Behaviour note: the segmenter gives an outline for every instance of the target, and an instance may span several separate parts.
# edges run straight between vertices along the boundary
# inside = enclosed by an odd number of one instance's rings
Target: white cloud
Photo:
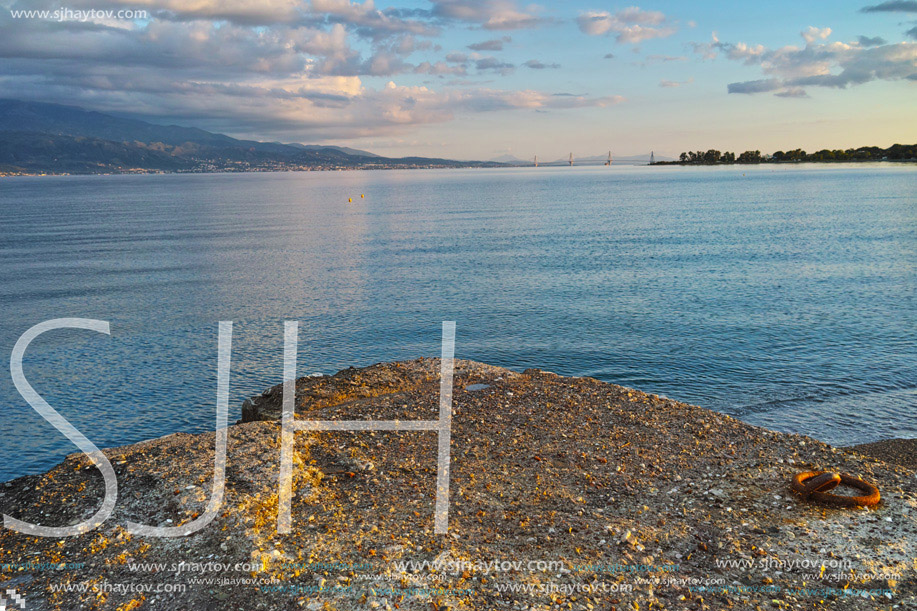
[[[636,6],[623,9],[616,14],[617,18],[624,22],[631,23],[637,23],[647,25],[657,25],[665,22],[665,15],[658,11],[645,11]]]
[[[372,0],[296,0],[123,0],[124,6],[148,8],[152,19],[114,24],[12,19],[7,11],[0,14],[0,87],[20,97],[80,105],[90,108],[188,124],[247,137],[289,139],[343,138],[400,132],[412,125],[450,121],[456,116],[480,112],[546,110],[609,106],[624,101],[619,96],[562,96],[532,89],[518,91],[482,88],[481,74],[508,74],[516,67],[502,58],[468,52],[437,58],[443,50],[427,38],[450,23],[466,30],[466,23],[485,29],[510,29],[543,23],[536,8],[511,1],[438,0],[432,10],[378,10]],[[443,79],[443,90],[397,84],[400,74],[410,74],[415,81],[429,77],[465,77],[471,71],[479,78],[475,83]],[[660,17],[648,12],[629,16],[650,28]],[[511,39],[507,36],[477,44],[482,49],[495,49]],[[556,65],[531,59],[523,65],[535,71]],[[385,77],[392,84],[378,88],[369,77]],[[73,0],[110,6],[122,0]],[[18,0],[35,6],[54,0]],[[421,50],[430,54],[413,61],[412,56]]]
[[[805,98],[809,97],[807,93],[803,88],[799,87],[789,87],[773,95],[778,97],[791,98]]]
[[[756,93],[779,90],[781,97],[805,97],[804,87],[845,88],[877,80],[892,80],[911,79],[917,72],[917,43],[903,42],[895,44],[883,44],[867,47],[857,41],[849,43],[839,42],[817,42],[828,37],[830,29],[811,29],[802,33],[807,43],[804,47],[790,45],[775,49],[768,49],[759,44],[753,47],[742,43],[711,43],[707,49],[700,48],[703,53],[722,51],[728,59],[758,66],[767,78],[729,84],[729,93]]]
[[[612,15],[606,11],[590,11],[580,14],[577,18],[577,22],[581,31],[591,36],[596,36],[608,33],[612,27]]]
[[[644,11],[636,7],[630,7],[613,14],[606,11],[588,11],[580,14],[577,18],[577,23],[581,31],[590,36],[615,35],[617,42],[635,44],[647,40],[657,38],[664,38],[673,35],[677,30],[674,26],[665,25],[666,19],[663,13],[656,11]]]
[[[819,40],[824,40],[828,38],[833,30],[829,27],[821,28],[821,29],[810,25],[807,29],[800,33],[807,44],[812,44]]]
[[[437,17],[462,21],[477,24],[487,30],[509,30],[531,28],[541,25],[545,21],[537,14],[535,6],[520,8],[514,0],[430,0],[434,5],[432,14]]]
[[[693,83],[694,79],[690,78],[684,81],[680,81],[664,80],[660,81],[660,87],[667,88],[676,88]]]
[[[750,64],[755,62],[766,52],[766,48],[760,44],[753,46],[748,45],[745,43],[741,42],[729,46],[725,50],[727,57],[732,60],[743,61]]]

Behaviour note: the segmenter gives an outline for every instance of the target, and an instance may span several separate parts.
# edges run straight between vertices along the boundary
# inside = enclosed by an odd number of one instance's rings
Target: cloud
[[[759,67],[768,78],[729,84],[727,90],[731,93],[756,93],[784,89],[790,93],[788,97],[798,97],[796,88],[815,86],[833,88],[844,88],[878,80],[898,80],[908,78],[917,71],[917,44],[908,42],[870,46],[861,45],[859,41],[851,43],[835,42],[816,42],[825,38],[821,29],[814,35],[808,30],[803,33],[806,43],[805,48],[790,45],[775,49],[767,49],[760,45],[752,47],[743,43],[712,43],[713,49],[721,51],[730,59]]]
[[[860,38],[854,42],[824,42],[831,34],[831,29],[810,27],[800,33],[806,43],[805,47],[790,45],[772,50],[761,45],[721,42],[714,31],[710,43],[691,43],[695,52],[707,59],[715,58],[721,53],[731,60],[740,61],[746,65],[759,67],[768,78],[732,83],[727,86],[727,92],[748,94],[779,90],[785,94],[780,97],[802,97],[805,93],[801,88],[810,86],[844,88],[876,80],[898,80],[908,78],[917,71],[917,44],[911,43],[886,44],[881,38]]]
[[[472,65],[479,72],[491,71],[505,76],[515,71],[515,65],[498,59],[492,56],[485,56],[476,52],[469,54],[458,52],[452,52],[446,55],[445,62],[458,65],[466,68]]]
[[[829,27],[819,29],[818,27],[810,26],[800,34],[806,42],[807,44],[811,44],[819,40],[823,40],[828,38],[832,31]]]
[[[334,73],[341,69],[352,72],[360,62],[360,55],[349,47],[347,31],[340,25],[324,30],[307,27],[292,28],[284,26],[261,32],[251,28],[226,23],[220,24],[208,21],[176,22],[154,20],[144,26],[130,30],[101,27],[90,24],[40,22],[26,24],[0,21],[0,57],[4,58],[3,72],[16,72],[11,62],[27,63],[37,76],[54,76],[58,67],[65,66],[75,74],[90,73],[102,67],[116,67],[123,70],[138,67],[151,67],[170,72],[170,78],[226,78],[288,74],[293,72]],[[43,66],[30,64],[37,61],[43,62]]]
[[[418,41],[416,37],[412,35],[404,35],[395,39],[394,43],[389,47],[391,51],[405,56],[413,54],[416,51],[426,51],[432,49],[434,46],[432,42],[428,40]]]
[[[545,21],[536,14],[532,6],[522,9],[512,0],[430,0],[434,5],[432,12],[432,16],[444,19],[461,21],[477,25],[487,30],[509,30],[531,28],[542,25]]]
[[[716,32],[715,31],[711,33],[711,41],[705,43],[693,42],[687,43],[691,46],[694,53],[701,56],[705,60],[710,60],[716,58],[721,45],[720,41]]]
[[[396,34],[411,34],[427,36],[438,34],[438,29],[426,23],[416,20],[404,19],[390,15],[376,9],[373,0],[367,0],[362,4],[348,0],[311,0],[310,7],[310,17],[323,19],[329,23],[341,23],[348,26],[360,35],[367,38],[378,40]]]
[[[757,62],[767,49],[762,45],[751,46],[742,42],[730,45],[721,45],[719,46],[725,53],[728,59],[745,62],[747,64],[752,64]]]
[[[77,0],[69,3],[70,8],[79,8],[122,7],[147,9],[161,19],[184,21],[199,20],[222,20],[241,25],[262,25],[287,24],[299,22],[305,15],[300,3],[295,0],[268,0],[261,2],[254,0],[198,0],[194,2],[188,2],[184,0],[151,0],[96,2],[89,0]]]
[[[914,27],[906,31],[905,34],[911,38],[916,39],[917,39],[917,26]]]
[[[78,78],[39,89],[27,84],[19,88],[20,95],[27,98],[39,93],[43,100],[84,106],[110,112],[129,112],[148,119],[193,124],[204,128],[245,137],[306,141],[353,138],[404,133],[414,126],[448,122],[462,116],[476,113],[574,109],[609,106],[624,101],[620,96],[597,97],[579,96],[562,98],[534,90],[514,91],[482,88],[438,91],[422,86],[401,86],[391,82],[380,89],[363,87],[357,77],[313,79],[306,82],[290,79],[247,84],[231,83],[178,82],[154,78],[145,70],[135,77],[111,72],[105,83]]]
[[[358,124],[366,121],[358,119],[358,113],[364,113],[374,121],[374,133],[398,133],[408,126],[451,121],[459,114],[525,110],[567,109],[609,105],[619,102],[623,99],[578,96],[567,98],[557,98],[549,94],[532,90],[512,91],[489,89],[437,92],[425,87],[403,87],[390,82],[380,91],[366,91],[361,98],[354,100],[350,115]]]
[[[553,63],[545,64],[538,60],[533,59],[525,62],[524,65],[532,69],[540,70],[549,69],[557,69],[561,67],[558,63]]]
[[[466,47],[474,51],[500,51],[504,49],[504,44],[512,41],[511,36],[505,36],[498,39],[493,39],[476,43],[470,44]]]
[[[402,18],[376,9],[372,0],[367,0],[362,4],[348,0],[312,0],[308,2],[296,0],[72,0],[68,4],[70,8],[122,7],[131,9],[146,8],[153,17],[160,20],[179,21],[224,21],[243,26],[307,25],[314,27],[336,23],[345,24],[361,36],[375,40],[402,33],[430,36],[438,34],[438,27],[415,19]]]
[[[611,59],[615,58],[615,55],[612,53],[608,53],[603,56],[604,59]]]
[[[605,35],[612,31],[615,26],[624,25],[607,11],[589,11],[580,14],[577,18],[577,23],[581,31],[588,35],[593,36]]]
[[[728,86],[728,93],[749,94],[772,91],[780,88],[780,82],[776,79],[766,79],[750,81],[731,83]]]
[[[861,35],[858,38],[858,42],[861,46],[868,47],[884,45],[888,42],[881,37],[868,37]]]
[[[694,79],[690,77],[688,80],[682,81],[660,80],[659,86],[665,88],[677,88],[688,84],[693,83]]]
[[[491,56],[475,59],[474,64],[477,71],[493,71],[503,75],[507,75],[511,73],[515,70],[515,65],[501,61]]]
[[[799,87],[789,87],[782,91],[773,94],[778,97],[791,98],[807,98],[809,97],[807,93],[803,88]]]
[[[516,65],[501,60],[491,55],[482,55],[479,53],[462,53],[455,51],[446,55],[446,62],[452,64],[457,64],[464,67],[474,66],[475,70],[479,72],[494,72],[503,76],[511,74],[516,70]]]
[[[433,63],[425,61],[414,67],[413,72],[418,74],[441,75],[459,75],[463,76],[467,74],[466,68],[460,65],[454,66],[441,61]]]
[[[581,31],[590,36],[614,35],[618,43],[636,44],[646,40],[657,38],[664,38],[673,35],[677,30],[674,26],[666,25],[666,18],[663,13],[656,11],[644,11],[636,7],[630,7],[612,14],[607,11],[591,11],[580,13],[576,20]]]
[[[658,11],[644,11],[637,7],[628,7],[616,13],[616,17],[620,20],[627,23],[636,23],[650,25],[657,25],[665,22],[665,15]]]
[[[152,18],[140,21],[58,23],[52,20],[14,20],[7,11],[0,11],[0,88],[23,98],[71,104],[163,122],[190,124],[239,136],[263,139],[337,139],[403,132],[415,125],[443,122],[478,112],[548,111],[613,105],[625,101],[621,96],[559,96],[535,90],[488,89],[482,83],[483,75],[508,75],[516,65],[476,51],[511,41],[509,35],[473,44],[470,52],[441,55],[442,49],[430,39],[450,24],[485,29],[510,29],[540,25],[539,8],[510,1],[438,0],[431,9],[380,10],[369,0],[71,0],[71,7],[121,6],[148,9]],[[441,89],[396,84],[400,75],[444,84]],[[528,69],[541,70],[557,67],[542,60],[530,60],[524,64]],[[53,7],[52,0],[18,0],[20,5]],[[434,56],[412,59],[421,50]],[[476,83],[464,79],[470,72],[476,75]],[[371,76],[390,81],[385,87]]]
[[[833,60],[840,68],[840,72],[820,71],[814,74],[805,74],[806,70],[797,71],[791,63],[788,71],[790,76],[787,80],[788,85],[807,85],[840,88],[857,85],[876,80],[896,80],[906,78],[917,71],[917,43],[900,43],[864,49],[850,48],[834,50]],[[804,72],[799,76],[791,76],[796,72]]]
[[[689,57],[683,56],[677,56],[661,55],[655,54],[657,55],[649,55],[646,59],[647,63],[655,63],[660,62],[664,63],[671,62],[687,61]]]
[[[860,11],[865,13],[878,12],[917,12],[917,0],[890,0],[879,4],[865,7]]]

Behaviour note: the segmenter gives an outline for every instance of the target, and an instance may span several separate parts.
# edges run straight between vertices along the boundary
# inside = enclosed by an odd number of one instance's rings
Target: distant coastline
[[[85,110],[77,107],[0,98],[0,176],[181,173],[266,172],[279,171],[335,171],[357,169],[408,169],[464,167],[500,167],[505,164],[485,161],[459,161],[450,159],[414,156],[390,158],[367,151],[337,145],[269,142],[240,139],[191,127],[162,125]]]
[[[762,155],[759,150],[747,151],[737,155],[731,152],[721,152],[715,149],[682,152],[678,160],[656,162],[649,165],[723,165],[773,163],[839,163],[888,161],[893,162],[917,162],[917,144],[906,145],[895,144],[887,148],[873,146],[845,149],[823,149],[810,154],[799,148],[786,151],[777,151],[769,155]]]
[[[348,165],[269,167],[222,166],[169,170],[149,168],[106,168],[95,171],[26,171],[0,165],[0,178],[18,177],[65,176],[100,176],[133,175],[192,174],[229,174],[262,173],[313,172],[332,172],[349,171],[447,169],[513,167],[495,163],[477,162],[454,162],[456,163],[404,164]]]
[[[506,164],[490,162],[456,162],[440,164],[396,164],[284,167],[255,167],[233,166],[169,170],[142,168],[101,169],[97,171],[22,171],[0,165],[0,178],[20,177],[148,175],[177,174],[234,174],[257,173],[322,172],[404,170],[451,169],[520,169],[533,167],[514,164]],[[917,163],[917,158],[899,159],[796,160],[775,160],[771,158],[763,158],[758,161],[748,162],[684,163],[677,161],[664,161],[642,164],[630,163],[613,165],[620,166],[713,166],[770,164],[779,165],[797,165],[803,163],[836,164],[867,163]],[[544,167],[552,168],[565,167],[559,164],[544,164]],[[575,167],[601,167],[594,164],[582,164]]]
[[[330,144],[305,144],[244,140],[191,127],[157,124],[85,110],[77,107],[0,98],[0,177],[14,176],[284,172],[406,169],[499,168],[606,164],[611,155],[560,158],[553,160],[523,160],[508,155],[492,160],[459,160],[417,156],[387,157],[368,151]],[[811,154],[799,149],[765,155],[757,150],[737,154],[715,150],[683,152],[678,160],[646,154],[615,157],[613,165],[721,165],[771,163],[881,161],[917,161],[917,145],[896,144],[885,149],[873,146],[842,150],[821,150]]]

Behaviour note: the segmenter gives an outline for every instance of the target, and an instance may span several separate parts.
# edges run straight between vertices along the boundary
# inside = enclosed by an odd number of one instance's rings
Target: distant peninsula
[[[650,165],[720,165],[774,163],[798,163],[802,162],[829,163],[834,162],[917,161],[917,144],[904,145],[895,144],[887,148],[873,146],[845,149],[823,149],[813,153],[808,153],[804,150],[796,149],[785,151],[777,151],[770,155],[764,155],[758,150],[743,152],[737,156],[732,152],[722,152],[714,149],[682,152],[678,160],[668,161],[658,161]]]
[[[82,174],[247,172],[476,167],[499,167],[505,164],[486,161],[466,161],[421,157],[388,158],[369,152],[340,146],[291,144],[242,140],[200,129],[171,125],[158,125],[134,119],[119,117],[71,106],[0,98],[0,176],[55,174]]]

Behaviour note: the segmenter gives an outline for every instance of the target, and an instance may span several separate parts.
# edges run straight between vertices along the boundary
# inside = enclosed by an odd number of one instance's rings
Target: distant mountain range
[[[613,155],[613,164],[618,165],[644,165],[649,164],[651,153],[646,154],[623,156],[617,156]],[[493,162],[516,166],[531,166],[534,162],[534,157],[529,159],[521,159],[512,155],[502,155],[502,156],[489,160]],[[607,153],[603,155],[580,157],[574,156],[574,165],[603,165],[607,160]],[[546,159],[539,161],[539,166],[548,166],[569,165],[569,158],[563,158],[551,161]],[[672,158],[659,155],[655,155],[655,161],[672,161]]]
[[[513,165],[520,165],[533,162],[530,160],[524,160],[519,158],[512,155],[507,154],[489,160],[496,163],[503,163]]]
[[[387,158],[370,152],[339,146],[291,144],[242,140],[196,128],[157,124],[95,112],[72,106],[6,99],[0,99],[0,174],[71,173],[172,172],[253,171],[367,168],[474,167],[501,165],[493,162],[460,161],[445,159],[419,157]]]
[[[306,145],[295,143],[291,143],[284,146],[289,146],[298,148],[309,151],[316,151],[331,150],[340,152],[352,156],[382,158],[382,156],[370,152],[352,148],[332,145]]]

